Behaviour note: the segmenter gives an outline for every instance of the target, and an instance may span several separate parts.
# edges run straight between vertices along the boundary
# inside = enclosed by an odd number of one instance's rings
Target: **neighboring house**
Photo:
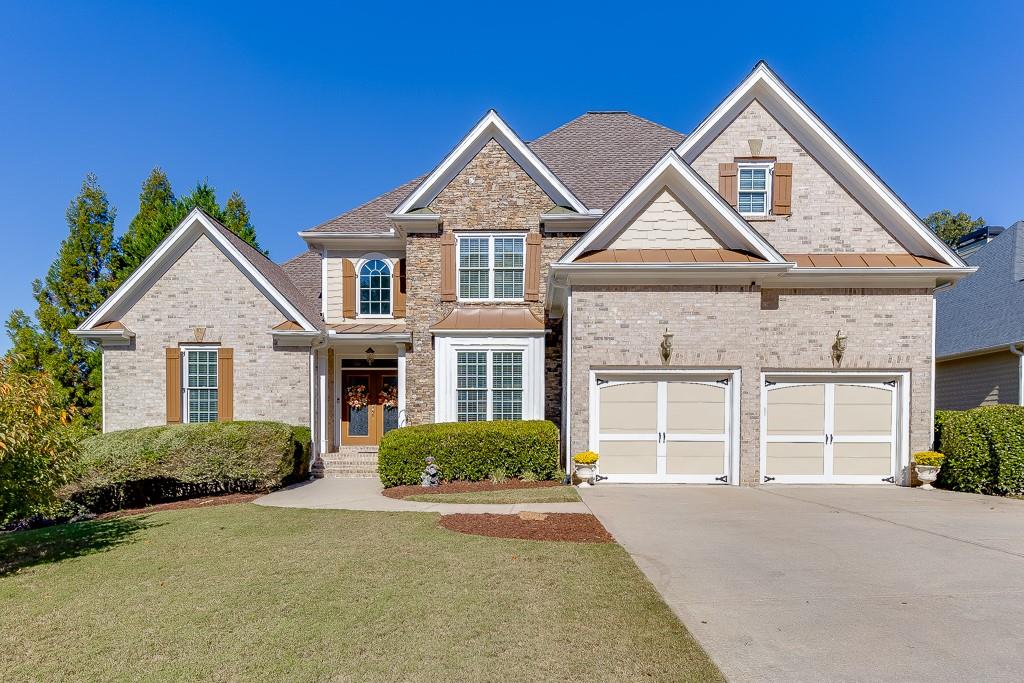
[[[965,258],[974,253],[1000,235],[1006,229],[1001,226],[985,226],[976,229],[962,236],[957,242],[956,247],[956,251],[961,258]]]
[[[1019,221],[1001,232],[982,248],[966,257],[968,263],[979,270],[947,291],[937,292],[936,353],[936,408],[941,409],[967,409],[984,405],[1024,403],[1024,305],[1024,221]]]
[[[104,429],[219,419],[275,419],[312,425],[318,458],[377,443],[383,433],[400,425],[447,421],[548,418],[561,426],[564,453],[597,450],[602,475],[621,482],[904,482],[910,453],[930,446],[932,425],[933,289],[972,272],[763,62],[688,136],[623,112],[591,112],[527,144],[494,111],[488,112],[431,172],[299,235],[310,249],[279,267],[248,248],[208,216],[194,211],[124,285],[75,332],[104,345]]]

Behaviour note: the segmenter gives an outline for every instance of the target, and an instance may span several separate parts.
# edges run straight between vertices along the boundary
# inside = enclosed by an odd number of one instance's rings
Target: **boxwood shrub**
[[[1024,494],[1024,407],[1011,405],[981,407],[965,411],[937,411],[936,416],[936,449],[946,455],[937,481],[940,486],[960,491],[996,494]]]
[[[81,444],[76,481],[64,490],[64,497],[96,513],[220,493],[269,490],[304,478],[309,474],[310,429],[273,422],[239,422],[173,425],[112,432],[85,439]]]
[[[401,428],[390,431],[381,440],[378,457],[378,472],[384,487],[419,483],[426,456],[433,456],[444,480],[481,481],[500,469],[509,477],[520,477],[527,471],[541,479],[552,479],[558,471],[558,428],[548,420],[530,421],[504,421],[430,424]]]

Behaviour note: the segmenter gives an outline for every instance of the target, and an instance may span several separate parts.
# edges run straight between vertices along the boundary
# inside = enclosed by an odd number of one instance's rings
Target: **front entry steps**
[[[378,450],[377,446],[341,446],[338,451],[324,454],[320,463],[315,463],[312,472],[314,478],[373,478],[377,476],[377,462]]]

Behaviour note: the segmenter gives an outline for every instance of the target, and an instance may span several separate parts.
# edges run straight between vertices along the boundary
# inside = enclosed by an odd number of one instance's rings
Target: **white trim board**
[[[760,61],[751,72],[676,149],[686,163],[693,163],[700,155],[752,101],[757,100],[860,204],[915,255],[932,257],[956,268],[965,268],[967,264],[934,234],[859,156],[850,149],[782,80],[764,61]]]
[[[552,199],[556,204],[567,206],[581,214],[587,214],[587,208],[501,118],[492,108],[483,117],[460,142],[396,209],[391,216],[394,221],[415,209],[426,207],[461,171],[491,139],[495,140]]]
[[[114,293],[90,315],[77,330],[90,332],[94,326],[108,319],[118,319],[131,308],[152,285],[203,235],[210,239],[224,254],[254,285],[273,304],[288,318],[296,321],[307,331],[317,331],[317,327],[303,316],[230,242],[212,222],[198,208],[192,210],[186,217],[158,246]]]

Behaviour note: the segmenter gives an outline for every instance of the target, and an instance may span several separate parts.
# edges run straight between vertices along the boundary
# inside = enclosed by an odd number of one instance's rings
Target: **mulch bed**
[[[594,515],[571,513],[541,513],[523,512],[518,514],[463,514],[443,515],[439,523],[444,528],[461,533],[501,538],[550,541],[562,541],[584,543],[610,543],[615,540]]]
[[[209,507],[231,504],[248,503],[265,494],[236,493],[218,496],[190,499],[159,504],[140,508],[118,510],[99,515],[97,519],[107,519],[140,514],[170,510]]]
[[[516,479],[511,479],[499,484],[493,484],[489,481],[459,481],[443,482],[439,487],[426,487],[415,485],[403,485],[384,489],[382,493],[389,498],[402,499],[411,495],[461,493],[515,489],[523,489],[557,487],[564,484],[560,481],[524,481]]]

